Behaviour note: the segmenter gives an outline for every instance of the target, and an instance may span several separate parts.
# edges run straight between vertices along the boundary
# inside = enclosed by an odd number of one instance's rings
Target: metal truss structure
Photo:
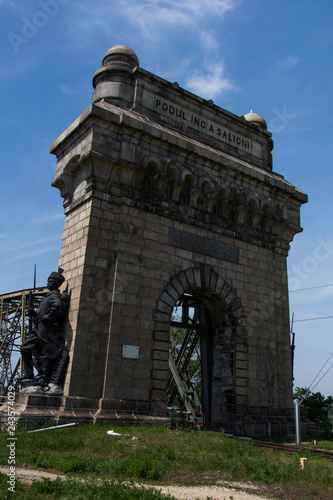
[[[37,309],[45,296],[49,291],[45,288],[39,288],[37,289],[28,289],[16,292],[0,295],[0,395],[2,400],[6,396],[8,387],[17,385],[18,379],[21,373],[20,348],[21,344],[32,329],[31,319],[28,313],[30,309]]]
[[[189,295],[184,295],[175,308],[173,320],[171,322],[169,363],[168,396],[167,404],[173,411],[182,410],[191,415],[205,415],[209,410],[209,377],[207,369],[207,321],[205,309],[201,303],[193,297]],[[199,417],[199,422],[203,419]]]

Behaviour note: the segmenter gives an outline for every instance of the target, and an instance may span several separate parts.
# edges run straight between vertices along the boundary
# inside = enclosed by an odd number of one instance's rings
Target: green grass
[[[11,499],[14,497],[21,500],[56,499],[62,499],[81,500],[85,499],[92,500],[160,500],[175,499],[172,496],[163,494],[151,488],[141,488],[109,481],[99,481],[89,478],[84,481],[76,479],[68,479],[64,481],[58,478],[52,481],[44,478],[42,481],[34,481],[31,486],[25,485],[16,480],[15,492],[9,492],[7,482],[8,478],[5,474],[0,474],[1,499]]]
[[[333,451],[333,440],[330,441],[326,440],[317,441],[317,444],[315,445],[313,440],[309,441],[304,441],[302,442],[302,446],[303,446],[320,449],[324,449],[329,451]]]
[[[124,497],[119,493],[114,497],[109,493],[102,495],[103,488],[121,488],[118,482],[133,481],[140,483],[161,484],[165,483],[183,484],[222,480],[251,481],[266,485],[266,489],[277,485],[291,498],[314,499],[329,498],[328,493],[333,497],[333,461],[326,458],[308,456],[309,467],[302,471],[299,464],[300,455],[290,455],[285,452],[256,448],[250,441],[232,440],[221,434],[207,432],[186,432],[171,430],[162,426],[143,426],[123,427],[96,425],[84,425],[30,434],[25,429],[16,429],[16,467],[25,463],[28,467],[57,471],[68,476],[90,478],[88,482],[78,482],[73,479],[64,485],[60,482],[48,481],[31,486],[29,493],[37,499],[39,494],[46,498],[90,498],[87,491],[96,492],[91,494],[91,498],[164,498],[164,497],[145,497],[127,496],[139,494],[152,495],[152,491],[127,491]],[[6,432],[0,432],[0,464],[7,465],[8,459],[7,436]],[[117,437],[107,435],[107,429],[130,435]],[[331,442],[324,443],[318,442],[317,447],[330,449]],[[73,493],[59,492],[63,488],[73,488]],[[48,497],[37,488],[49,488]],[[79,492],[80,488],[88,488],[86,493]],[[97,479],[103,483],[96,483]],[[324,492],[326,496],[319,496]]]

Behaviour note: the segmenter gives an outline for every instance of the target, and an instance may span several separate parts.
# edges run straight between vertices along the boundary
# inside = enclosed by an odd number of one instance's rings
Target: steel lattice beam
[[[5,396],[9,385],[15,386],[20,375],[20,347],[29,331],[29,318],[28,311],[30,308],[37,309],[40,303],[45,296],[48,290],[44,288],[40,288],[35,290],[29,289],[2,295],[0,295],[0,396]]]
[[[184,337],[181,343],[177,345],[174,339],[171,330],[170,337],[170,343],[169,366],[170,373],[168,383],[168,404],[172,407],[177,394],[187,411],[194,412],[202,412],[202,402],[199,397],[192,380],[194,373],[189,374],[188,367],[194,352],[199,347],[199,351],[198,355],[200,360],[200,344],[201,330],[204,325],[200,324],[203,314],[203,309],[200,303],[191,296],[184,295],[177,305],[177,308],[181,308],[181,318],[171,321],[171,327],[179,328],[184,330]]]

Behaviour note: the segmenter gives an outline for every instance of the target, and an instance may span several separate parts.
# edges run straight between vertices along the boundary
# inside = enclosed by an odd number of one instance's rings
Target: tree
[[[333,438],[333,426],[331,418],[333,410],[333,397],[331,396],[326,397],[319,392],[315,393],[310,392],[308,389],[297,387],[294,393],[294,398],[300,402],[301,402],[300,406],[305,409],[308,418],[312,421],[322,430],[325,438]]]

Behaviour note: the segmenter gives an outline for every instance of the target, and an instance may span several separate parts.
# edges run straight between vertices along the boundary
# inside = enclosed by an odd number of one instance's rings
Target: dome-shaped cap
[[[104,80],[109,78],[109,76],[115,73],[122,74],[131,75],[134,71],[139,65],[138,59],[134,51],[128,47],[123,45],[117,45],[110,48],[106,53],[103,59],[102,66],[95,73],[93,77],[93,87],[95,88],[98,84],[99,81]]]
[[[251,109],[250,113],[248,113],[244,115],[244,119],[248,122],[253,123],[259,126],[260,127],[267,129],[267,125],[263,117],[260,115],[256,113],[254,113]]]
[[[135,52],[128,47],[123,45],[117,45],[110,48],[104,56],[102,65],[94,74],[92,82],[94,89],[92,101],[94,103],[106,98],[111,99],[116,105],[128,108],[132,105],[134,90],[134,81],[133,76],[139,66],[139,62]]]
[[[103,59],[102,65],[107,65],[117,61],[126,63],[134,69],[135,67],[139,66],[139,61],[137,56],[133,50],[128,47],[124,45],[117,45],[110,48],[106,53]]]

